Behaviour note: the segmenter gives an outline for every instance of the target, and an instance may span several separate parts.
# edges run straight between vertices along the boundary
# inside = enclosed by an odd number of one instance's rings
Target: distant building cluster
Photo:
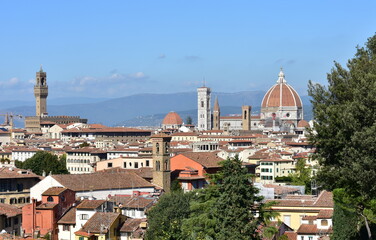
[[[237,156],[249,173],[253,175],[252,181],[266,201],[278,200],[278,204],[271,208],[280,214],[271,224],[278,229],[278,236],[285,235],[288,239],[305,240],[327,239],[332,231],[333,199],[332,193],[321,189],[312,182],[312,195],[306,195],[304,186],[292,185],[287,179],[297,172],[297,161],[304,161],[304,166],[313,177],[318,169],[318,162],[311,157],[316,150],[306,138],[307,128],[311,125],[303,119],[303,107],[299,94],[286,82],[283,70],[279,73],[277,82],[266,93],[261,103],[261,111],[259,115],[252,114],[252,107],[248,105],[240,106],[241,115],[222,116],[219,103],[221,99],[216,98],[211,109],[211,89],[205,86],[197,88],[197,125],[185,124],[177,112],[168,112],[158,128],[143,129],[124,127],[111,127],[90,122],[78,116],[47,116],[47,74],[41,69],[37,72],[34,90],[36,101],[36,116],[25,117],[25,129],[15,129],[8,119],[0,129],[0,216],[1,236],[32,239],[45,238],[66,240],[71,239],[87,240],[92,239],[143,239],[148,223],[148,210],[157,203],[160,196],[170,190],[172,181],[176,181],[185,192],[204,188],[209,184],[208,174],[216,173],[221,170],[221,161]],[[20,169],[15,166],[16,161],[24,162],[40,151],[45,151],[60,157],[65,155],[66,167],[70,174],[54,174],[44,173],[40,177],[28,169]]]

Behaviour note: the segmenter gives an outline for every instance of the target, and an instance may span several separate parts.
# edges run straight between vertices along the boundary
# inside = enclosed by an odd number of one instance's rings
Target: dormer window
[[[53,202],[53,197],[52,196],[48,196],[47,201],[49,202]]]

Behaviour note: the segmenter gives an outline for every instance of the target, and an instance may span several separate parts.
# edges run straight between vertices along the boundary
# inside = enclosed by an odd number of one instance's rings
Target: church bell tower
[[[34,93],[36,100],[36,116],[41,117],[39,116],[47,115],[47,98],[48,94],[47,77],[46,72],[43,71],[42,67],[41,65],[40,71],[36,73],[36,83],[34,87]]]
[[[153,168],[153,182],[154,184],[163,188],[165,192],[170,192],[171,182],[170,158],[170,154],[169,150],[171,138],[169,135],[163,134],[156,134],[158,135],[151,136],[152,144]]]

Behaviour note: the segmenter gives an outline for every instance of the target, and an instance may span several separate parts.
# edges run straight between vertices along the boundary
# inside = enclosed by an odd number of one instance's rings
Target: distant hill
[[[84,118],[88,118],[90,123],[100,123],[111,126],[118,125],[134,126],[159,125],[166,114],[171,111],[179,112],[184,121],[187,116],[191,116],[194,121],[197,119],[197,92],[186,92],[184,93],[158,94],[141,94],[99,101],[102,99],[71,99],[68,104],[62,104],[64,99],[49,101],[48,109],[49,115],[78,115]],[[212,101],[214,102],[215,97],[218,97],[222,115],[235,114],[241,114],[240,107],[243,105],[253,105],[252,114],[259,113],[261,102],[265,92],[261,91],[246,91],[234,93],[212,93]],[[6,105],[0,102],[0,113],[11,112],[25,116],[31,116],[35,114],[35,107],[32,105],[18,106]],[[305,107],[305,119],[311,119],[309,98],[303,95],[302,100]],[[18,127],[23,121],[15,121]]]

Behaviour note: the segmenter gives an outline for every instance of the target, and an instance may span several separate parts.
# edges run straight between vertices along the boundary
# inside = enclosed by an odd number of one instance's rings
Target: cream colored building
[[[99,149],[86,147],[88,148],[84,148],[69,150],[65,152],[67,153],[66,164],[67,168],[70,173],[73,174],[91,173],[95,171],[94,167],[96,163],[102,160],[106,159],[107,153]]]
[[[115,168],[120,167],[118,168],[131,169],[136,169],[144,167],[153,167],[153,165],[152,156],[148,157],[121,157],[112,159],[104,160],[101,161],[96,163],[96,171],[101,171],[106,169]]]
[[[331,192],[326,191],[322,191],[318,196],[306,195],[289,195],[284,199],[278,199],[277,204],[270,208],[280,214],[277,219],[284,222],[284,223],[292,228],[296,231],[304,222],[303,218],[307,216],[317,216],[321,210],[334,210],[333,195]],[[272,201],[271,199],[267,201]]]

